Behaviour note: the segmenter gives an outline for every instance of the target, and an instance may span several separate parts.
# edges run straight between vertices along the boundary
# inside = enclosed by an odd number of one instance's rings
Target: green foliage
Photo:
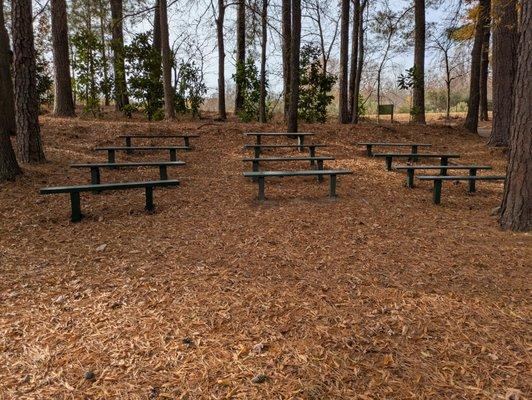
[[[54,95],[52,88],[53,86],[53,80],[49,63],[42,55],[38,55],[36,61],[37,94],[38,98],[39,106],[43,104],[49,104],[53,101]]]
[[[91,31],[87,29],[82,29],[72,36],[71,41],[75,49],[73,67],[76,73],[75,85],[75,89],[84,102],[84,112],[89,112],[96,116],[101,114],[99,97],[101,93],[101,86],[103,82],[102,76],[103,62],[101,57],[102,45],[97,36]]]
[[[177,84],[177,88],[175,96],[175,103],[176,111],[181,113],[190,112],[193,117],[200,117],[199,109],[205,100],[205,96],[207,92],[207,88],[204,82],[201,70],[194,62],[181,62],[179,68]]]
[[[138,111],[138,107],[136,105],[132,104],[125,104],[122,109],[123,112],[126,117],[131,118],[134,112]]]
[[[401,74],[398,79],[398,87],[402,90],[408,90],[414,88],[421,88],[423,83],[421,78],[421,74],[418,70],[416,66],[406,69],[406,74]],[[410,115],[414,117],[420,114],[421,111],[419,107],[415,106],[412,106],[409,111]]]
[[[236,74],[232,76],[236,84],[240,86],[243,99],[243,104],[238,116],[241,122],[259,121],[260,83],[258,70],[252,58],[250,56],[244,64],[240,63],[237,63]],[[269,109],[271,102],[267,102],[266,107],[267,108],[266,112],[267,118],[270,114]]]
[[[331,103],[334,97],[330,93],[335,83],[337,78],[333,75],[329,73],[324,74],[320,60],[321,53],[318,46],[307,44],[301,50],[300,85],[300,97],[298,111],[299,118],[310,123],[317,122],[324,123],[327,119],[327,108]]]
[[[363,96],[359,94],[358,99],[358,116],[362,116],[366,114],[367,112],[366,105],[365,105]]]
[[[144,112],[149,120],[157,120],[162,119],[160,110],[162,109],[164,92],[161,77],[161,56],[159,51],[152,46],[152,33],[149,31],[134,36],[131,44],[125,47],[125,56],[126,66],[129,76],[129,86],[132,96],[139,101]]]

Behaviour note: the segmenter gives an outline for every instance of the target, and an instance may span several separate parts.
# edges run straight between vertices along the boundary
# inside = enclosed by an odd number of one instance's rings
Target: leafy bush
[[[311,44],[306,44],[301,50],[300,85],[300,97],[298,109],[298,114],[300,118],[307,122],[312,123],[317,122],[324,123],[327,119],[327,108],[331,103],[334,97],[330,93],[335,83],[337,78],[333,75],[329,73],[324,73],[320,59],[321,53],[319,47]]]
[[[134,36],[131,44],[125,47],[125,55],[126,67],[129,77],[129,86],[132,96],[139,101],[144,112],[149,120],[158,120],[160,119],[164,93],[161,77],[161,55],[159,51],[152,46],[152,33],[149,31]]]
[[[43,104],[49,104],[53,101],[54,95],[52,88],[54,83],[49,62],[42,55],[38,55],[36,61],[37,94],[39,105],[40,106]]]
[[[241,122],[245,122],[258,121],[259,117],[260,85],[258,74],[258,70],[252,58],[248,58],[245,63],[237,63],[236,74],[232,76],[237,86],[240,86],[243,100],[242,108],[238,113],[238,117]]]
[[[199,67],[193,62],[181,62],[179,67],[177,87],[175,98],[175,106],[177,111],[182,113],[190,111],[193,117],[199,117],[200,115],[199,109],[205,100],[205,96],[207,92],[207,88],[204,82],[202,73]]]

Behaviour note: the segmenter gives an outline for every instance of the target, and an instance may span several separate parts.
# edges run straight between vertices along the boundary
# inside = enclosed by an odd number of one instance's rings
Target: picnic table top
[[[501,175],[495,175],[475,176],[465,175],[461,176],[457,175],[434,175],[436,176],[428,175],[421,175],[416,177],[417,179],[424,180],[505,180],[507,176]]]
[[[101,190],[124,189],[142,188],[148,186],[154,187],[159,186],[170,186],[179,185],[179,180],[161,180],[157,181],[131,182],[108,183],[80,185],[57,187],[40,188],[40,194],[49,194],[73,192],[91,191],[95,189]]]
[[[153,151],[156,150],[186,150],[190,149],[189,147],[185,146],[160,146],[150,147],[152,146],[144,147],[136,147],[130,146],[132,147],[122,146],[111,146],[107,147],[99,147],[92,149],[95,151],[121,150],[128,151],[133,151],[138,150],[136,151],[145,150]]]
[[[375,158],[376,157],[384,157],[388,156],[399,157],[433,157],[437,158],[438,157],[459,158],[460,156],[459,154],[451,153],[396,153],[374,153]]]
[[[400,165],[393,168],[401,170],[406,169],[422,169],[420,170],[427,169],[425,170],[432,169],[436,169],[440,170],[443,169],[480,169],[491,170],[492,168],[491,166],[473,165],[455,165],[437,166],[417,165]]]
[[[432,144],[422,143],[406,143],[404,142],[400,143],[396,143],[376,142],[359,142],[355,144],[358,145],[365,145],[386,146],[419,146],[428,147],[432,146]]]
[[[70,167],[73,168],[106,167],[129,167],[152,166],[179,166],[187,164],[182,161],[162,161],[156,162],[151,161],[149,162],[142,162],[120,163],[87,163],[71,164]]]
[[[315,135],[315,133],[303,132],[290,133],[286,132],[245,132],[244,135],[247,136],[308,136]]]
[[[329,145],[323,144],[246,144],[245,143],[244,148],[283,148],[293,148],[312,147],[326,147]]]
[[[245,158],[242,160],[243,162],[266,161],[312,161],[331,160],[335,160],[335,158],[331,156],[318,156],[314,157],[274,157],[252,158]]]
[[[346,170],[301,170],[299,171],[271,171],[245,172],[243,173],[245,177],[271,177],[294,176],[302,176],[325,175],[339,175],[352,174],[354,171]]]
[[[118,138],[183,138],[187,137],[192,138],[196,138],[200,136],[196,134],[122,134],[124,135],[119,135]]]

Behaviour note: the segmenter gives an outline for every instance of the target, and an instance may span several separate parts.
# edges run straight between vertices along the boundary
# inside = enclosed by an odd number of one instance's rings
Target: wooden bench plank
[[[469,170],[469,176],[475,176],[478,169],[479,170],[490,170],[493,168],[491,166],[469,165],[448,165],[432,166],[422,165],[418,166],[408,165],[404,165],[400,166],[394,167],[394,170],[407,170],[407,187],[412,188],[414,187],[414,170],[429,170],[436,169],[440,170],[440,176],[445,176],[448,170],[461,170],[465,169]]]
[[[315,152],[317,147],[328,147],[324,144],[304,144],[300,145],[278,144],[260,145],[262,144],[248,144],[244,145],[244,149],[254,148],[254,154],[255,158],[259,158],[261,153],[261,149],[274,148],[297,148],[300,150],[304,148],[309,148],[309,157],[314,157],[316,156]]]
[[[425,153],[421,154],[417,153],[375,153],[374,156],[377,157],[385,157],[386,167],[388,171],[392,171],[392,162],[394,157],[403,158],[407,158],[413,161],[422,158],[440,158],[440,165],[448,165],[448,160],[451,158],[460,158],[460,154],[449,153],[451,154],[443,153]]]
[[[95,191],[100,192],[106,190],[124,190],[141,188],[145,188],[146,200],[146,204],[145,209],[150,212],[154,210],[153,195],[153,189],[156,187],[162,187],[179,186],[179,180],[166,180],[164,181],[127,182],[117,183],[112,183],[93,185],[80,185],[74,186],[52,187],[40,188],[40,194],[44,195],[66,193],[70,193],[71,207],[71,218],[72,222],[77,222],[81,220],[83,216],[81,212],[80,197],[81,192]]]
[[[314,133],[306,132],[298,132],[294,133],[284,132],[245,132],[244,135],[247,136],[256,136],[256,144],[261,144],[261,140],[263,136],[284,137],[293,137],[297,138],[301,151],[304,144],[305,137],[314,135]]]
[[[337,197],[336,190],[336,181],[337,175],[344,175],[351,174],[354,172],[347,170],[303,170],[299,171],[268,171],[248,172],[244,172],[244,177],[256,178],[258,181],[258,197],[259,201],[265,200],[265,178],[276,177],[313,176],[322,176],[326,175],[330,177],[330,182],[329,197]]]
[[[161,161],[159,162],[143,162],[121,163],[97,163],[73,164],[69,166],[72,168],[90,168],[91,172],[91,184],[101,184],[101,179],[100,168],[106,168],[113,169],[117,168],[154,167],[159,167],[159,180],[168,180],[168,172],[167,168],[170,166],[182,166],[186,164],[185,162],[181,161]]]
[[[366,146],[366,152],[368,156],[372,156],[373,154],[372,150],[374,146],[401,147],[411,147],[412,153],[418,153],[418,147],[431,147],[431,144],[423,143],[404,143],[406,142],[398,143],[376,142],[358,142],[357,145]]]
[[[132,147],[132,138],[142,138],[147,139],[154,138],[152,139],[176,138],[180,138],[184,139],[184,145],[190,149],[190,139],[200,137],[196,134],[125,134],[117,136],[120,138],[125,139],[125,143],[126,147]]]
[[[170,155],[170,161],[177,161],[177,150],[190,150],[190,148],[186,146],[158,146],[146,147],[109,146],[105,147],[98,147],[93,149],[93,151],[108,151],[108,163],[116,163],[116,151],[125,151],[126,153],[130,153],[133,151],[161,151],[168,150]]]
[[[471,193],[476,191],[476,187],[475,185],[476,181],[498,181],[505,180],[506,176],[501,175],[473,176],[469,175],[465,176],[437,176],[439,175],[433,176],[428,175],[426,176],[417,176],[417,179],[422,180],[432,180],[434,183],[433,196],[433,200],[434,204],[441,204],[441,195],[442,185],[443,181],[469,181],[469,192]]]
[[[323,162],[329,160],[334,160],[334,157],[326,156],[320,157],[276,157],[254,158],[244,158],[242,162],[252,162],[252,171],[259,171],[260,162],[280,162],[303,161],[310,161],[310,165],[313,166],[317,164],[317,170],[323,170]],[[323,181],[323,175],[318,175],[318,181]]]

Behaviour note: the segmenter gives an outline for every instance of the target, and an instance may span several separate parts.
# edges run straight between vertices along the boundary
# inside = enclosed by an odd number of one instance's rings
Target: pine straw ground
[[[502,195],[502,183],[478,183],[478,193],[468,196],[465,183],[444,185],[442,206],[433,206],[429,182],[411,191],[404,187],[404,174],[385,171],[383,160],[369,159],[351,143],[368,139],[391,141],[410,140],[434,143],[433,151],[461,152],[461,161],[493,164],[495,173],[504,173],[505,154],[485,147],[483,139],[466,134],[460,128],[362,125],[358,127],[332,125],[301,127],[318,133],[317,141],[332,145],[320,153],[338,156],[329,166],[352,169],[355,175],[339,178],[337,201],[327,199],[328,184],[306,179],[269,180],[266,185],[267,202],[260,206],[255,199],[256,186],[242,177],[245,139],[241,133],[246,130],[284,130],[282,125],[205,124],[201,122],[145,124],[141,122],[66,120],[42,118],[47,165],[26,167],[24,177],[0,187],[0,399],[518,399],[531,398],[530,299],[531,235],[501,232],[492,213]],[[170,176],[181,178],[181,188],[155,190],[156,214],[145,215],[142,190],[82,196],[82,208],[87,217],[79,224],[70,224],[68,195],[38,196],[38,187],[88,182],[88,171],[68,169],[69,163],[103,160],[106,156],[89,151],[93,146],[117,143],[114,136],[125,131],[144,132],[159,129],[189,129],[201,133],[194,151],[180,154],[188,166],[170,170]],[[154,179],[157,169],[103,171],[103,181]],[[163,155],[119,155],[121,160],[161,158]]]

